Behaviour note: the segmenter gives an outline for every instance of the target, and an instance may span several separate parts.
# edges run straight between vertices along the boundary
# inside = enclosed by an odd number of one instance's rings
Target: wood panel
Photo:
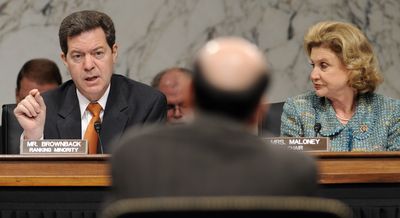
[[[321,184],[336,184],[359,183],[400,183],[400,152],[333,152],[327,152],[323,153],[310,153],[317,158],[319,167],[320,181]]]
[[[58,156],[43,156],[39,157],[16,155],[4,155],[0,157],[0,186],[109,186],[110,184],[108,161],[109,156],[105,155],[75,156]]]
[[[0,186],[109,186],[110,182],[109,167],[108,163],[109,155],[69,156],[33,156],[11,155],[0,155]],[[326,152],[312,153],[308,153],[317,159],[319,170],[319,182],[322,184],[343,184],[366,183],[400,183],[400,152],[357,153],[353,152]]]

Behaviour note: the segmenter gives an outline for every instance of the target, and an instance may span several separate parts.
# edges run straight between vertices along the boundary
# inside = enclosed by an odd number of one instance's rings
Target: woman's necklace
[[[343,124],[347,124],[348,122],[349,121],[350,121],[353,116],[355,112],[355,106],[356,108],[355,104],[354,99],[353,101],[350,113],[350,117],[348,118],[343,117],[343,115],[347,115],[345,114],[342,115],[342,116],[338,114],[336,110],[334,109],[336,108],[333,108],[335,112],[335,114],[338,120]],[[332,105],[333,107],[333,104]]]
[[[349,118],[347,119],[340,116],[336,113],[335,112],[336,117],[343,121],[348,121],[352,118]]]

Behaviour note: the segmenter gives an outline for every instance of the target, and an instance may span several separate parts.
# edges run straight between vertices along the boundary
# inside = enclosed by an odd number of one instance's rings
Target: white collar
[[[81,115],[81,119],[82,118],[85,112],[87,107],[91,102],[77,89],[76,90],[76,91],[80,108]],[[103,110],[105,110],[106,105],[108,97],[110,90],[111,82],[103,95],[103,96],[96,102],[100,104]]]

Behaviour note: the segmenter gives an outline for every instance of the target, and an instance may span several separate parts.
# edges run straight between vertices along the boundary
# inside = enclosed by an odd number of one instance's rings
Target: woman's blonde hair
[[[379,68],[377,59],[373,51],[372,46],[366,37],[358,28],[351,24],[348,23],[329,21],[318,23],[310,28],[304,38],[304,47],[307,53],[308,57],[310,57],[312,48],[317,47],[326,47],[333,51],[350,72],[349,80],[348,82],[349,86],[357,90],[357,93],[361,93],[374,92],[377,87],[383,80]]]

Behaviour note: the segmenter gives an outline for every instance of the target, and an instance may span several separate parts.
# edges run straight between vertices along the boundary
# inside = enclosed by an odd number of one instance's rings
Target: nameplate
[[[270,144],[287,147],[286,148],[289,150],[302,151],[329,151],[329,138],[325,137],[265,137],[267,138],[263,138],[263,140]]]
[[[68,155],[87,154],[88,152],[87,140],[69,139],[45,139],[43,140],[23,140],[20,146],[20,154],[25,155],[64,155]]]

